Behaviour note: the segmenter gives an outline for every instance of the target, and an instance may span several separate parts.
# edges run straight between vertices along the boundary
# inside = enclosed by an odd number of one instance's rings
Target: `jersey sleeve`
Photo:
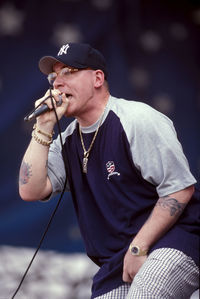
[[[65,167],[62,155],[61,146],[60,142],[59,137],[51,144],[48,157],[48,176],[51,182],[53,191],[51,195],[51,197],[62,191],[64,187],[66,176]],[[69,189],[68,184],[67,185],[67,189]],[[64,137],[64,134],[62,134],[62,137]]]
[[[179,141],[172,121],[166,116],[156,110],[145,104],[141,103],[137,109],[136,108],[132,114],[132,121],[130,121],[130,115],[128,124],[126,127],[127,135],[129,140],[134,164],[139,170],[143,178],[156,186],[156,189],[159,196],[164,196],[181,190],[196,183],[196,181],[190,171],[188,162],[185,156],[181,145]]]

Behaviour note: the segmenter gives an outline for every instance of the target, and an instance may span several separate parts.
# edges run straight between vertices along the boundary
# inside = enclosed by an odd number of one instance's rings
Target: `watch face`
[[[139,252],[139,248],[135,246],[134,245],[131,249],[131,252],[135,255],[137,255]]]

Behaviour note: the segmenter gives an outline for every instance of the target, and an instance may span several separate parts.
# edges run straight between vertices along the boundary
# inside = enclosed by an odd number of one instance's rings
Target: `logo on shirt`
[[[119,172],[115,172],[115,165],[113,161],[108,161],[106,164],[106,168],[108,172],[107,180],[108,179],[109,181],[110,177],[110,176],[114,175],[118,175],[119,177],[120,173]]]
[[[63,45],[60,49],[57,55],[58,56],[65,54],[67,54],[67,51],[69,47],[69,44],[65,44],[67,45]]]

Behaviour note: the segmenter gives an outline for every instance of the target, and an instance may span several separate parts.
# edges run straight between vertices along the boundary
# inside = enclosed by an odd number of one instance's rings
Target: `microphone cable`
[[[64,147],[61,133],[61,129],[58,117],[55,106],[54,101],[53,103],[52,87],[50,87],[50,96],[51,100],[54,112],[56,117],[56,121],[58,129],[58,133],[60,140],[62,151],[63,158],[65,169],[66,176],[62,192],[61,193],[58,201],[55,208],[52,213],[50,217],[50,219],[39,242],[34,254],[26,269],[20,282],[17,288],[11,298],[12,299],[15,297],[20,289],[23,282],[34,260],[45,238],[53,219],[57,211],[64,194],[66,188],[67,182],[67,169],[66,162],[65,147]],[[41,103],[42,104],[47,98]]]

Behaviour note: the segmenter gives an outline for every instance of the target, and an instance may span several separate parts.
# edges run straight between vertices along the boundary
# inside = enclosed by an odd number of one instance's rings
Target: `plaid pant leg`
[[[126,283],[122,285],[115,289],[114,289],[111,291],[100,296],[94,298],[97,299],[125,299],[130,287],[130,284]]]
[[[192,259],[181,252],[177,250],[168,248],[161,248],[163,249],[158,249],[152,252],[147,259],[136,275],[132,283],[128,294],[126,299],[183,299],[189,299],[192,293],[198,288],[199,280],[199,273],[198,268]]]

